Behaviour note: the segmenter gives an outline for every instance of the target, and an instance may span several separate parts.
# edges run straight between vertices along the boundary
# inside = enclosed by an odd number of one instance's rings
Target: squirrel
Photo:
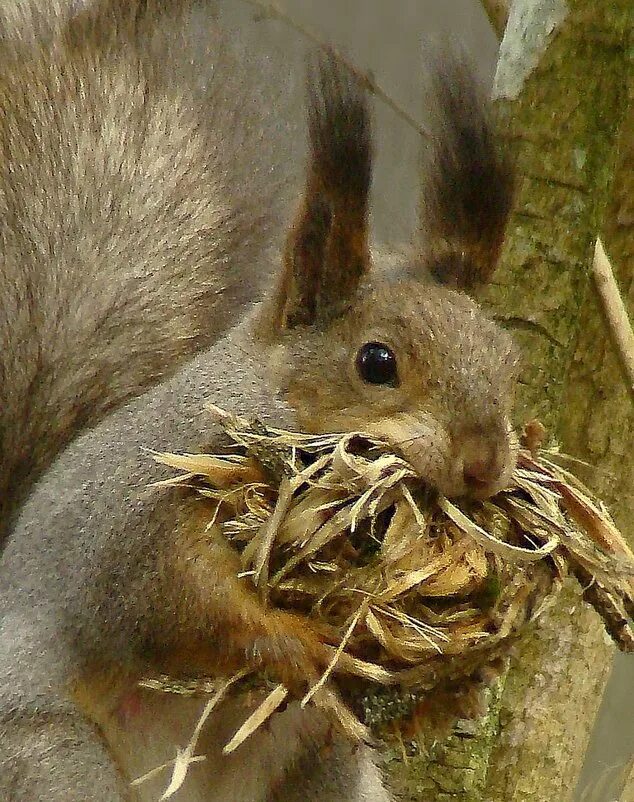
[[[516,440],[510,420],[519,359],[511,339],[467,294],[489,281],[496,266],[513,198],[512,169],[493,132],[484,95],[461,59],[447,56],[432,70],[432,127],[423,190],[424,237],[411,254],[384,257],[369,247],[368,210],[372,155],[371,116],[363,84],[326,51],[317,58],[308,78],[308,160],[304,191],[278,257],[273,249],[281,224],[277,185],[262,143],[266,115],[245,85],[245,68],[217,46],[211,82],[202,82],[187,45],[193,0],[100,0],[70,12],[56,1],[46,13],[27,3],[38,35],[19,34],[19,6],[8,12],[10,34],[0,41],[0,183],[1,491],[6,537],[0,563],[0,801],[7,802],[124,802],[156,800],[166,786],[164,773],[135,786],[132,781],[173,759],[176,746],[187,744],[200,713],[200,700],[145,690],[138,680],[154,672],[179,677],[225,677],[244,668],[262,669],[292,689],[326,668],[331,654],[303,617],[263,606],[239,571],[238,557],[209,520],[208,506],[182,489],[159,494],[149,484],[167,475],[146,450],[220,451],[228,442],[204,408],[209,401],[242,415],[314,432],[359,429],[385,437],[430,485],[447,495],[485,498],[505,485],[515,464]],[[291,703],[230,756],[221,751],[254,702],[242,696],[220,703],[201,735],[196,762],[174,798],[186,802],[388,802],[390,798],[371,748],[349,742],[320,710]],[[253,305],[257,285],[269,283],[264,299]]]

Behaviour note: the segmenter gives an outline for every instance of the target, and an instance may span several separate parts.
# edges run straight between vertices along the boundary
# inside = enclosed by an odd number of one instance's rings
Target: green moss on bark
[[[488,713],[477,720],[458,722],[448,738],[437,740],[428,733],[422,733],[417,740],[391,742],[384,752],[386,772],[390,775],[392,790],[400,802],[417,802],[431,800],[435,802],[480,802],[486,785],[490,752],[499,732],[499,718],[498,709],[501,693],[501,682],[497,681],[487,692]]]

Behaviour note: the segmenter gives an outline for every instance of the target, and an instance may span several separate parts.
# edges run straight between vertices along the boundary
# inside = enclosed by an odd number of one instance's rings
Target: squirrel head
[[[308,80],[308,124],[311,149],[305,193],[287,241],[280,279],[259,320],[259,332],[271,345],[270,367],[281,393],[296,411],[297,424],[312,432],[360,431],[386,438],[428,483],[447,496],[488,497],[506,486],[515,465],[517,444],[510,419],[517,376],[517,355],[510,337],[466,294],[489,280],[497,262],[512,199],[512,171],[492,132],[484,98],[462,61],[444,59],[433,72],[434,121],[423,195],[423,243],[407,257],[373,255],[368,244],[368,195],[371,178],[370,114],[360,81],[346,71],[332,54],[324,52]]]

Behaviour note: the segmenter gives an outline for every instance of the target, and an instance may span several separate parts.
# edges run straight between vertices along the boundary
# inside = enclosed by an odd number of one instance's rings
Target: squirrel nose
[[[471,435],[463,441],[461,450],[462,466],[462,475],[467,495],[483,498],[493,494],[498,489],[497,485],[504,470],[504,449],[497,443],[483,435]]]
[[[463,476],[466,487],[478,490],[483,489],[492,484],[499,478],[500,471],[491,460],[477,459],[464,464],[463,469]]]

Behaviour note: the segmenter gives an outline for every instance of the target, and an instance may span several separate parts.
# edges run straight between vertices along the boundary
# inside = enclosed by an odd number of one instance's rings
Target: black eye
[[[365,343],[359,350],[356,359],[356,366],[359,374],[365,382],[377,385],[390,385],[395,386],[397,382],[397,368],[395,355],[387,345],[377,342]]]

